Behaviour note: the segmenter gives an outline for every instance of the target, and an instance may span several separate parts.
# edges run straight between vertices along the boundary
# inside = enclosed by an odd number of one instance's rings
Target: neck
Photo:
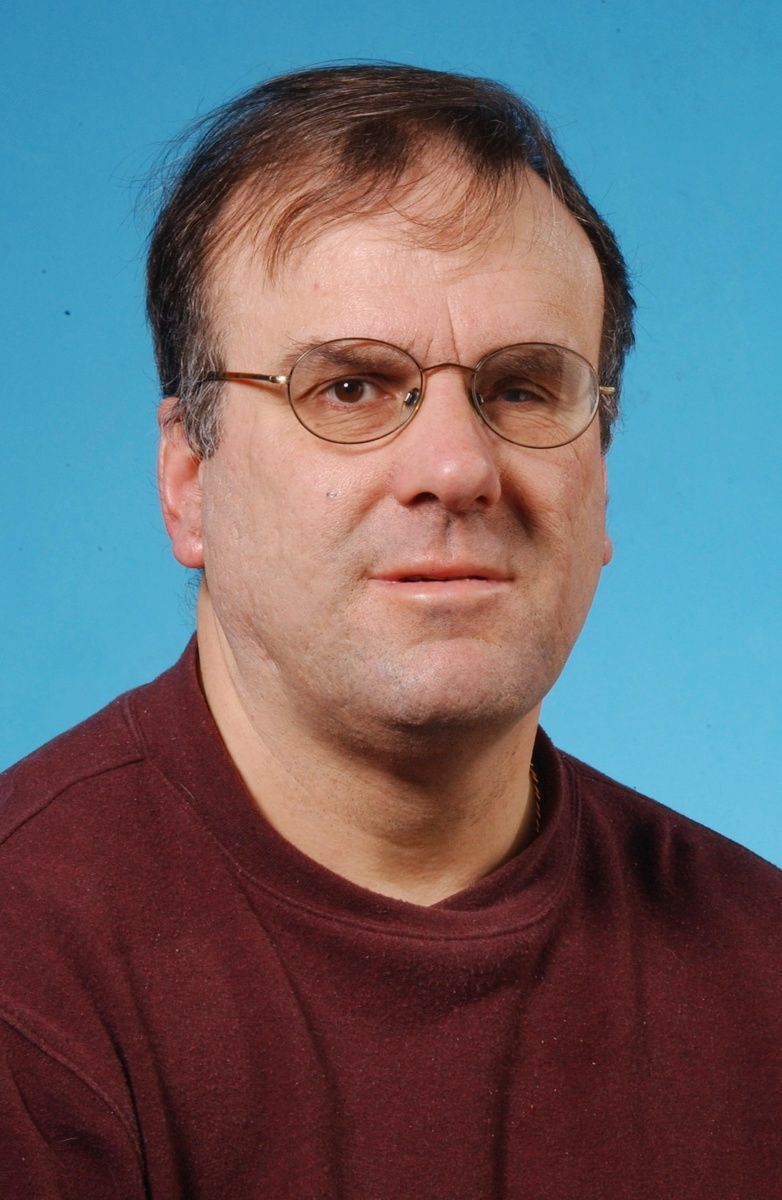
[[[198,617],[198,642],[202,687],[224,743],[247,788],[265,818],[292,845],[328,869],[368,890],[420,905],[431,905],[472,885],[518,852],[535,836],[536,804],[529,766],[539,710],[497,733],[472,735],[468,731],[403,734],[373,755],[370,741],[358,748],[322,734],[289,708],[270,668],[261,687],[256,676],[248,682],[213,611],[207,593],[202,589]]]

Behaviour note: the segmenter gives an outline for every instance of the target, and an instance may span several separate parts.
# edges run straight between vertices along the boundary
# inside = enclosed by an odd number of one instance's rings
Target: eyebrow
[[[362,367],[362,361],[374,366],[381,365],[384,346],[402,350],[417,362],[414,354],[404,346],[378,339],[354,337],[321,340],[316,338],[303,341],[288,337],[288,348],[279,362],[277,373],[289,375],[299,358],[311,351],[320,350],[322,363],[338,368],[351,368]],[[497,347],[497,350],[509,349],[512,345],[524,346],[528,353],[522,356],[521,365],[527,369],[547,372],[556,369],[562,364],[557,347],[532,343],[519,342]],[[364,350],[355,346],[348,352],[339,350],[331,343],[349,341],[369,343]],[[538,347],[533,353],[529,351],[532,346]]]
[[[549,372],[562,366],[562,356],[559,347],[532,343],[517,343],[516,345],[524,347],[524,352],[519,354],[518,365],[523,368],[541,370]],[[510,346],[498,348],[501,350],[510,349]],[[534,345],[535,349],[531,349]]]
[[[353,339],[331,339],[331,341],[343,342],[347,340],[353,340],[357,343],[366,342],[367,346],[354,345],[348,350],[341,350],[332,344],[315,339],[304,342],[289,339],[289,349],[282,359],[281,364],[284,374],[289,374],[299,358],[305,353],[316,350],[320,351],[320,358],[323,363],[337,367],[355,368],[365,362],[370,365],[382,365],[384,351],[404,350],[404,348],[375,339],[357,337]]]
[[[288,348],[277,364],[280,369],[280,373],[288,375],[298,359],[305,353],[316,348],[322,343],[316,340],[301,342],[289,337],[288,342]]]

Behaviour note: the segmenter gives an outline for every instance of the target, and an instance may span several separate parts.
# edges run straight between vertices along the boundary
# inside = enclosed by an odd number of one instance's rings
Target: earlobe
[[[167,397],[162,402],[158,411],[160,438],[158,457],[158,485],[164,522],[171,541],[174,556],[182,565],[192,568],[204,567],[202,527],[201,474],[202,461],[189,445],[181,421],[176,415],[177,398]]]

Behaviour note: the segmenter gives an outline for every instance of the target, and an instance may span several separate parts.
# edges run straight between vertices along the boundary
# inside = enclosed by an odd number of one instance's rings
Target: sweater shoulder
[[[145,689],[137,689],[118,697],[101,710],[42,746],[0,774],[0,847],[26,825],[44,812],[63,794],[83,784],[89,790],[91,782],[145,759],[145,751],[132,715],[132,697]]]
[[[676,898],[677,902],[689,905],[693,918],[700,909],[721,910],[738,918],[742,913],[762,925],[767,914],[771,928],[778,932],[782,908],[782,871],[760,856],[723,835],[657,801],[609,777],[572,756],[560,754],[581,801],[587,854],[602,862],[603,869],[617,868],[631,885],[656,898]]]

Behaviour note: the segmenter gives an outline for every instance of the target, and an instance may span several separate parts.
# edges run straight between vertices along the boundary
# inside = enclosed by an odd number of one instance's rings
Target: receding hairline
[[[329,211],[310,210],[296,238],[291,237],[280,209],[259,204],[255,178],[244,180],[227,199],[216,236],[204,260],[201,291],[211,337],[219,343],[225,312],[222,305],[221,266],[231,272],[231,259],[246,254],[265,273],[271,286],[279,282],[285,269],[298,266],[312,248],[328,234],[358,222],[374,225],[384,239],[458,256],[453,269],[460,270],[466,261],[479,261],[484,248],[512,218],[514,210],[526,194],[537,191],[539,198],[518,250],[521,255],[541,237],[550,236],[555,222],[562,221],[577,237],[577,256],[590,263],[590,273],[600,290],[605,321],[605,287],[602,269],[594,248],[579,219],[556,194],[555,189],[529,166],[519,167],[488,185],[464,155],[440,146],[423,150],[406,174],[389,186],[378,185],[372,194],[364,192],[361,205],[330,206]]]
[[[458,145],[448,146],[440,136],[420,141],[402,172],[388,177],[380,173],[359,176],[339,193],[338,167],[328,164],[321,154],[302,159],[297,170],[280,181],[268,182],[266,170],[255,170],[237,183],[214,218],[206,246],[204,279],[232,245],[245,239],[259,256],[272,279],[291,258],[305,251],[327,230],[355,219],[398,215],[412,242],[444,250],[468,247],[490,231],[513,206],[534,173],[528,166],[517,166],[487,178]],[[452,199],[446,207],[441,203],[444,194]]]

